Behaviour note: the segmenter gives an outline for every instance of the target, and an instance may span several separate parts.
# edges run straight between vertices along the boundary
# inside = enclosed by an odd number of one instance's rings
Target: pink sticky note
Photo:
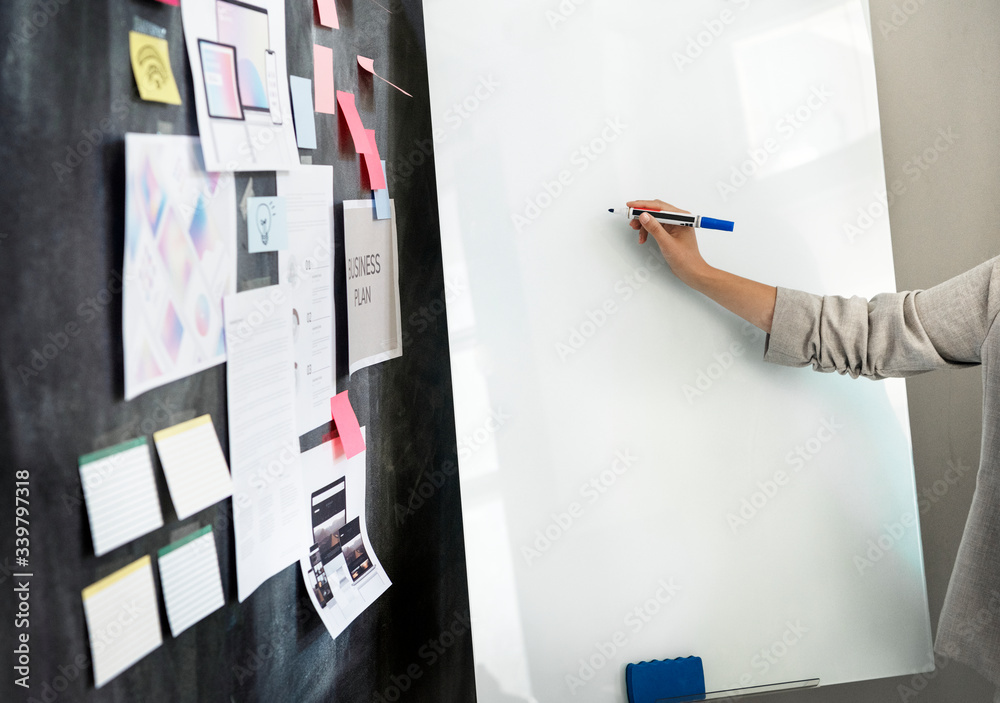
[[[359,64],[362,68],[389,85],[409,97],[414,97],[403,89],[387,80],[375,72],[373,59],[372,59],[358,55],[357,58]]]
[[[320,113],[335,114],[336,103],[334,87],[333,62],[333,56],[332,49],[318,45],[314,45],[314,87],[315,91],[314,100],[314,111]]]
[[[371,129],[365,129],[369,146],[367,150],[362,155],[365,162],[370,184],[371,190],[379,190],[387,188],[384,173],[382,167],[375,136],[375,130]]]
[[[161,3],[173,6],[179,6],[180,2],[180,0],[159,0]]]
[[[316,0],[316,4],[318,9],[320,24],[333,29],[339,29],[339,22],[335,0]]]
[[[369,148],[368,138],[356,108],[354,95],[343,91],[336,91],[337,101],[341,107],[342,115],[346,121],[350,131],[354,144],[357,153],[362,154],[366,152]]]
[[[332,419],[337,429],[347,458],[351,458],[365,449],[365,444],[356,415],[350,403],[347,391],[344,391],[331,398]]]

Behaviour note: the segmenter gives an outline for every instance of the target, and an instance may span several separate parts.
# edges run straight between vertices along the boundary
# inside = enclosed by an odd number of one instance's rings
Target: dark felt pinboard
[[[77,465],[78,456],[209,412],[228,455],[225,368],[221,365],[124,402],[120,282],[124,232],[124,133],[198,134],[179,9],[150,0],[8,0],[0,4],[0,162],[3,166],[0,231],[0,272],[4,293],[0,314],[0,506],[0,623],[4,700],[75,701],[354,701],[475,701],[465,559],[445,315],[414,317],[444,296],[421,3],[417,0],[336,0],[342,29],[329,31],[315,23],[312,0],[286,0],[289,73],[312,78],[312,43],[333,47],[336,88],[355,92],[362,121],[375,131],[396,205],[404,356],[347,376],[342,200],[370,197],[362,188],[359,157],[345,143],[346,126],[339,116],[317,115],[318,149],[299,152],[334,167],[338,391],[348,389],[361,424],[368,426],[367,511],[370,541],[394,585],[333,641],[309,604],[297,563],[269,580],[242,604],[237,602],[231,511],[228,500],[179,522],[156,463],[165,526],[97,559],[92,545]],[[173,639],[160,604],[164,644],[101,689],[95,690],[80,590],[140,557],[154,552],[195,528],[213,524],[227,605]],[[14,607],[14,482],[17,471],[30,471],[30,691],[13,685]],[[166,28],[182,107],[140,101],[129,63],[128,36],[136,16]],[[276,275],[276,255],[248,255],[245,220],[238,216],[240,290]],[[357,54],[375,59],[377,69],[416,97],[409,98],[357,71]],[[238,200],[252,177],[256,195],[274,194],[274,173],[243,173],[236,178]],[[413,493],[432,476],[448,478],[425,498],[407,512]],[[302,441],[311,447],[322,433],[316,431]],[[69,322],[79,334],[61,336]]]

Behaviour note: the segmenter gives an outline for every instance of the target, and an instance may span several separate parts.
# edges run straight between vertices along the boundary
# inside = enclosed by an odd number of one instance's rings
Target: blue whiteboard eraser
[[[704,700],[705,688],[703,665],[700,657],[691,657],[635,663],[631,663],[626,666],[626,686],[629,703],[656,703],[661,700],[673,698],[688,701]]]

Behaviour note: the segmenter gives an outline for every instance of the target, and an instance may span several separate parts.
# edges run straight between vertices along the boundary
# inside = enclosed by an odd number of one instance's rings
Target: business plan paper
[[[294,369],[298,434],[303,434],[331,420],[329,398],[334,395],[336,383],[333,272],[333,168],[325,165],[304,165],[294,171],[276,174],[277,193],[286,200],[287,210],[288,248],[279,253],[279,283],[284,284],[291,301],[292,331],[295,352]]]
[[[382,220],[375,218],[371,200],[345,200],[343,204],[349,340],[349,370],[351,375],[360,368],[402,356],[402,342],[394,201],[390,200],[390,218]]]
[[[227,297],[225,301],[226,334],[230,352],[227,368],[229,438],[233,488],[233,502],[238,598],[241,603],[263,582],[295,561],[300,550],[307,546],[308,514],[302,510],[302,479],[299,462],[299,443],[296,424],[291,302],[285,286],[269,286]]]

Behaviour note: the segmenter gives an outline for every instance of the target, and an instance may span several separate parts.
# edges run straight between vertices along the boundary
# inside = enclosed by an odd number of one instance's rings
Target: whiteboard
[[[662,198],[700,214],[736,221],[735,233],[700,231],[701,250],[711,264],[768,283],[820,293],[872,295],[895,288],[867,3],[854,1],[689,2],[654,0],[427,0],[425,16],[464,520],[479,701],[623,701],[626,663],[692,655],[702,657],[708,691],[818,678],[821,685],[930,671],[933,659],[904,383],[850,379],[764,364],[764,334],[686,288],[666,269],[652,240],[642,247],[624,221],[606,212],[632,198]]]

